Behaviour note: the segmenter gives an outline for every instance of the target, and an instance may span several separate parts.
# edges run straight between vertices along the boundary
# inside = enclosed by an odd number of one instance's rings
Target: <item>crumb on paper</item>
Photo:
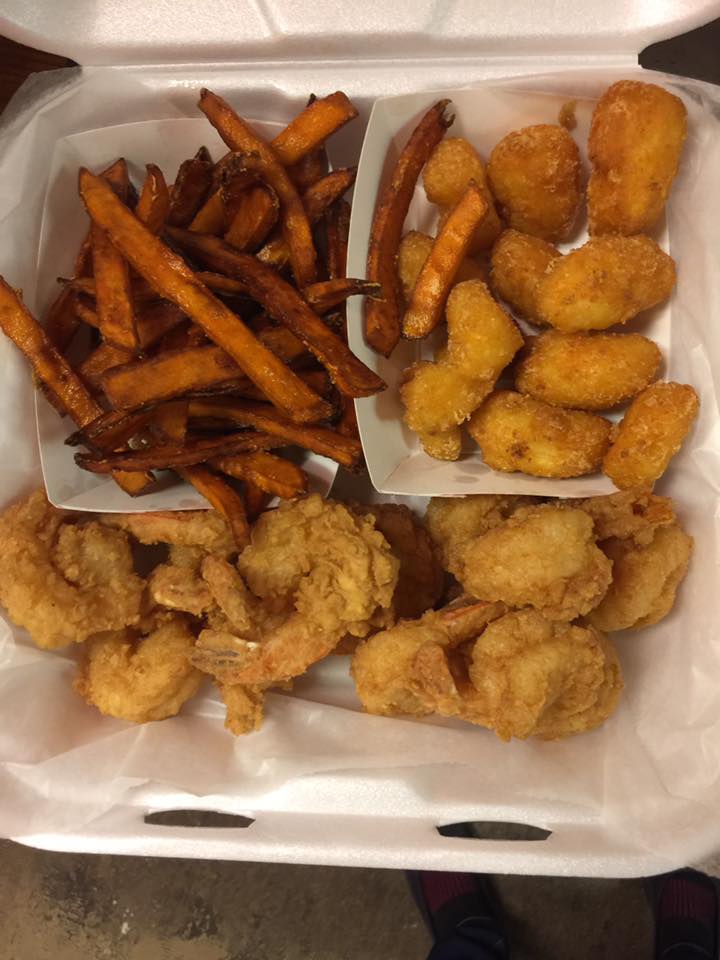
[[[576,112],[577,100],[569,100],[562,105],[559,112],[558,119],[559,124],[568,130],[574,130],[577,124]]]

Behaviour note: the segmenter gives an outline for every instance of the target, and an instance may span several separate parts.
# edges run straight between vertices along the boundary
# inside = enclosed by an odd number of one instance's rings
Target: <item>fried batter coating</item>
[[[189,659],[195,640],[185,618],[178,614],[157,614],[145,627],[100,634],[87,643],[85,658],[79,667],[73,687],[85,700],[106,715],[138,723],[164,719],[176,715],[184,703],[196,694],[202,680],[202,674],[192,666]]]
[[[676,517],[671,498],[654,495],[649,490],[635,489],[620,492],[606,496],[599,496],[581,500],[570,501],[573,508],[582,509],[593,518],[596,536],[599,542],[613,538],[619,540],[627,540],[638,546],[646,545],[652,541],[658,528],[675,523]]]
[[[486,533],[509,517],[519,506],[534,504],[534,498],[512,495],[480,495],[461,497],[439,497],[430,499],[425,517],[425,523],[432,539],[439,549],[444,568],[456,576],[463,569],[462,554],[469,541]]]
[[[419,231],[411,231],[405,234],[400,244],[398,255],[398,270],[405,300],[409,301],[420,271],[433,245],[434,241],[432,237]],[[487,280],[487,272],[483,265],[469,258],[465,258],[461,264],[455,277],[455,284],[472,279]]]
[[[493,621],[474,643],[469,674],[474,693],[468,698],[470,711],[477,717],[476,721],[492,728],[502,740],[535,736],[545,739],[556,739],[590,730],[602,724],[616,709],[623,684],[617,653],[610,641],[594,627],[551,622],[531,610],[519,610]]]
[[[657,623],[669,613],[674,605],[678,588],[686,574],[694,542],[677,522],[657,527],[650,542],[640,546],[630,540],[608,539],[601,544],[603,550],[613,562],[613,581],[606,595],[598,606],[588,614],[588,620],[602,630],[639,629]]]
[[[558,125],[541,124],[523,128],[506,135],[494,148],[489,159],[487,173],[491,189],[499,205],[500,212],[511,228],[551,241],[565,240],[573,227],[581,201],[580,176],[580,157],[578,147],[566,129]]]
[[[648,387],[634,399],[619,426],[613,443],[603,460],[603,471],[619,489],[650,486],[661,477],[684,441],[698,412],[699,400],[696,391],[689,385],[661,381]]]
[[[491,602],[501,601],[513,607],[531,606],[551,620],[571,620],[592,610],[604,596],[610,584],[612,564],[596,545],[592,518],[585,511],[554,505],[543,505],[521,509],[483,535],[469,541],[459,557],[459,568],[455,575],[467,593],[474,597]]]
[[[517,366],[515,384],[518,391],[554,405],[589,410],[603,410],[627,401],[647,386],[655,376],[661,359],[660,350],[654,342],[638,334],[580,333],[563,333],[549,329],[534,339],[527,354]]]
[[[237,736],[253,732],[261,728],[263,717],[263,710],[266,685],[252,686],[237,684],[218,683],[218,688],[221,698],[227,709],[225,723],[225,728]]]
[[[216,510],[199,510],[195,511],[168,511],[149,513],[119,514],[104,514],[100,521],[109,526],[123,529],[132,535],[138,542],[149,545],[161,543],[165,543],[180,547],[198,548],[208,553],[231,554],[237,550],[230,528],[223,517]]]
[[[150,596],[154,603],[165,608],[186,612],[199,617],[213,605],[213,599],[205,583],[200,579],[198,571],[189,566],[172,563],[158,565],[153,571],[148,580],[148,588]]]
[[[495,207],[494,200],[487,183],[485,168],[481,158],[475,149],[465,138],[444,138],[435,148],[424,168],[423,179],[427,199],[443,208],[445,214],[457,204],[471,181],[476,183],[488,205],[487,213],[477,228],[469,248],[470,254],[477,254],[489,248],[503,228]]]
[[[468,424],[468,431],[481,449],[484,461],[493,469],[508,472],[520,471],[533,476],[561,478],[575,477],[591,473],[599,469],[610,442],[611,423],[596,414],[556,407],[534,398],[510,391],[502,390],[493,393],[473,415]]]
[[[393,611],[396,619],[415,619],[437,604],[444,590],[445,576],[429,533],[407,506],[393,503],[385,503],[369,505],[354,503],[350,505],[353,512],[374,517],[375,527],[385,538],[394,554],[400,562],[398,579],[393,598]]]
[[[409,379],[401,386],[401,397],[405,406],[405,423],[418,434],[426,452],[441,459],[457,459],[460,453],[460,435],[458,426],[466,420],[489,393],[498,377],[523,343],[523,338],[515,324],[494,300],[485,284],[479,281],[467,281],[453,288],[447,303],[448,345],[444,358],[438,362],[420,362],[408,371]]]
[[[135,573],[127,535],[121,531],[110,530],[93,521],[77,526],[70,523],[71,515],[52,507],[41,488],[0,514],[0,601],[16,624],[25,628],[37,646],[51,649],[86,640],[90,635],[101,631],[116,630],[138,622],[140,618],[143,582]]]
[[[601,330],[628,321],[641,312],[666,300],[672,291],[676,277],[674,260],[647,236],[609,236],[594,238],[565,256],[553,261],[537,287],[537,311],[541,321],[567,333],[590,330]]]
[[[588,144],[589,156],[592,167],[588,188],[589,228],[591,235],[618,233],[628,235],[650,231],[660,218],[676,173],[687,130],[687,116],[685,107],[681,100],[657,85],[634,81],[621,81],[609,87],[594,109]]]
[[[514,230],[505,230],[494,245],[491,256],[490,286],[496,295],[511,306],[519,315],[534,323],[541,323],[538,312],[537,301],[537,291],[539,283],[553,261],[561,256],[560,252],[548,242],[540,238]]]
[[[192,661],[225,683],[261,684],[288,679],[303,673],[311,664],[329,654],[346,633],[364,637],[372,627],[372,617],[390,608],[397,581],[399,564],[371,517],[357,517],[345,506],[314,495],[282,504],[275,510],[264,513],[253,527],[250,544],[238,558],[238,568],[244,582],[232,596],[237,606],[231,609],[226,598],[222,610],[234,619],[202,631]],[[208,578],[208,559],[203,563],[203,575]],[[210,590],[218,591],[216,579]]]

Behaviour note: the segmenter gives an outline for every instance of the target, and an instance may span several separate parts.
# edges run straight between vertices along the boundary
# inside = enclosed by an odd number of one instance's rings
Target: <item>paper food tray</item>
[[[4,834],[22,842],[57,850],[503,872],[616,876],[648,874],[678,866],[713,850],[720,840],[716,811],[720,797],[720,642],[716,635],[719,463],[717,393],[712,366],[720,356],[717,292],[711,285],[720,249],[720,218],[717,207],[720,148],[717,129],[718,92],[705,84],[655,76],[685,98],[700,143],[696,162],[682,170],[688,249],[670,249],[681,266],[677,298],[685,304],[684,321],[671,329],[672,376],[695,384],[702,394],[702,411],[691,446],[674,465],[662,490],[676,496],[683,523],[697,539],[692,568],[673,614],[652,631],[617,638],[628,687],[617,715],[600,730],[567,741],[502,743],[489,732],[452,722],[393,720],[361,714],[342,658],[329,658],[302,679],[293,695],[270,694],[265,727],[252,737],[235,739],[222,729],[223,708],[211,694],[194,699],[177,718],[139,727],[99,716],[71,691],[74,651],[51,654],[33,649],[22,631],[0,624],[0,826]],[[0,221],[13,242],[0,249],[0,272],[24,288],[30,307],[37,306],[32,252],[38,248],[43,193],[54,143],[63,137],[115,123],[196,116],[197,93],[203,84],[230,98],[243,113],[283,122],[301,107],[308,92],[344,89],[359,106],[365,121],[377,96],[431,89],[455,89],[506,73],[541,73],[536,61],[494,62],[469,58],[439,62],[287,64],[273,73],[266,64],[247,64],[242,70],[219,66],[84,70],[35,85],[31,102],[16,101],[0,144]],[[3,505],[38,484],[40,476],[31,419],[32,389],[24,363],[8,343],[1,341],[1,500]],[[610,82],[635,73],[629,53],[595,70],[573,70],[532,78],[531,88],[561,96],[593,97]],[[544,841],[472,840],[440,836],[437,826],[458,821],[512,821],[552,831]],[[212,829],[159,826],[145,822],[147,812],[174,808],[222,811],[251,819],[251,826]],[[352,163],[362,136],[361,120],[337,136],[338,164]],[[339,474],[337,496],[347,496],[348,477]],[[555,57],[556,69],[573,64],[565,57]]]

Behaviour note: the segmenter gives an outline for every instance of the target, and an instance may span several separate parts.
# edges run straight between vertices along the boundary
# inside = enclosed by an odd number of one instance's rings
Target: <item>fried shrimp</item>
[[[86,640],[90,635],[103,631],[120,629],[139,622],[143,583],[135,573],[127,535],[119,530],[111,530],[96,522],[75,525],[69,522],[71,515],[55,508],[49,503],[43,490],[38,490],[0,515],[0,600],[14,622],[26,628],[34,642],[40,647],[55,648]]]
[[[189,659],[195,640],[185,618],[179,614],[156,614],[142,629],[130,629],[100,634],[89,641],[84,661],[80,665],[74,685],[77,692],[89,703],[106,715],[138,723],[164,719],[178,713],[183,704],[198,691],[203,674],[193,667]]]
[[[148,545],[162,543],[183,547],[199,548],[208,553],[231,554],[237,550],[230,528],[223,517],[216,510],[199,510],[195,511],[170,511],[147,513],[123,514],[104,514],[101,522],[112,527],[117,527],[130,533],[138,542]]]

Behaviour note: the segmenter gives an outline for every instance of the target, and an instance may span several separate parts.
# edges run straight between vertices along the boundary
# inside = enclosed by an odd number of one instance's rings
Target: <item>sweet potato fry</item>
[[[127,262],[98,222],[94,222],[91,229],[92,245],[92,261],[95,280],[96,310],[101,331],[106,341],[136,351],[139,345],[130,287],[129,270]],[[129,183],[126,162],[122,160],[118,162],[104,178],[123,204],[127,201]]]
[[[136,314],[136,321],[140,345],[143,350],[149,349],[171,330],[176,328],[187,320],[187,315],[175,304],[161,299],[142,307]]]
[[[274,435],[290,444],[295,444],[320,455],[330,457],[345,467],[354,467],[359,462],[362,452],[360,443],[349,438],[341,436],[331,429],[313,426],[299,426],[289,421],[269,405],[255,404],[239,400],[208,398],[191,400],[189,406],[189,418],[210,418],[240,426],[250,426]]]
[[[249,542],[249,530],[248,517],[244,499],[220,477],[204,466],[194,465],[182,468],[178,471],[182,477],[194,487],[228,522],[238,549],[244,548]]]
[[[77,294],[71,285],[64,285],[45,316],[44,329],[50,342],[62,353],[69,345],[79,325],[80,319],[76,308],[77,300]]]
[[[195,276],[208,287],[215,292],[231,296],[247,296],[247,288],[241,281],[216,272],[206,271],[196,271]]]
[[[327,154],[325,147],[321,146],[306,154],[297,163],[287,167],[287,172],[297,189],[302,192],[327,174],[329,166]]]
[[[208,197],[194,216],[188,228],[190,231],[215,234],[222,230],[225,217],[225,206],[222,189],[217,187]]]
[[[268,348],[285,362],[289,363],[300,360],[304,356],[311,357],[303,342],[288,329],[282,326],[278,327],[271,327],[261,331],[258,335],[258,339],[265,344]]]
[[[298,371],[298,376],[312,389],[321,396],[329,399],[334,391],[333,385],[326,371],[314,369]],[[237,381],[220,387],[218,392],[249,400],[266,403],[268,399],[250,380],[244,382]],[[205,396],[216,392],[211,388],[202,392]]]
[[[124,445],[150,421],[159,415],[161,408],[150,406],[144,408],[132,410],[111,410],[101,414],[94,420],[69,436],[65,441],[66,445],[73,446],[82,445],[100,450],[110,450]]]
[[[303,296],[306,301],[317,313],[322,314],[329,312],[332,308],[344,302],[351,296],[360,295],[372,297],[377,297],[381,295],[381,289],[379,284],[359,279],[349,278],[340,278],[316,283],[307,287],[303,291]]]
[[[350,215],[350,204],[346,201],[341,199],[330,205],[324,215],[325,220],[326,242],[327,271],[329,279],[337,279],[346,277],[347,261],[347,255]]]
[[[187,432],[188,410],[188,402],[184,400],[178,400],[158,405],[152,411],[152,419],[151,430],[159,436],[178,443],[183,443]]]
[[[92,351],[77,367],[77,371],[83,381],[92,392],[99,393],[103,392],[102,377],[106,372],[121,365],[126,364],[135,358],[135,352],[111,343],[103,342]]]
[[[353,354],[349,349],[308,306],[296,290],[280,277],[274,270],[251,255],[236,252],[220,239],[206,235],[200,235],[172,228],[169,232],[171,237],[181,243],[183,248],[212,267],[241,280],[247,287],[250,294],[270,316],[289,328],[327,369],[336,386],[341,392],[354,397],[373,395],[385,388],[385,383]]]
[[[146,164],[146,175],[135,211],[135,215],[144,223],[152,233],[157,234],[162,230],[168,215],[170,207],[170,194],[162,171],[154,163]]]
[[[201,147],[195,156],[183,162],[178,171],[172,190],[170,208],[167,218],[167,223],[176,226],[187,226],[191,221],[205,200],[210,190],[213,176],[213,165],[209,153],[205,147]]]
[[[165,298],[172,301],[201,326],[208,336],[226,351],[273,402],[292,418],[302,422],[318,420],[328,415],[328,405],[309,390],[281,361],[256,339],[242,321],[198,281],[187,265],[156,237],[148,231],[116,197],[109,186],[86,170],[81,170],[80,177],[81,194],[92,219],[107,231],[113,242],[135,268]]]
[[[344,93],[339,91],[323,98],[315,99],[282,130],[272,141],[272,149],[280,162],[286,166],[296,163],[346,123],[358,116],[358,111]]]
[[[81,427],[91,422],[102,412],[78,376],[50,342],[40,326],[5,280],[0,276],[0,328],[16,345],[29,361],[38,380],[47,385],[56,400],[76,424]],[[114,478],[123,489],[132,495],[139,494],[153,478],[144,474],[114,472]]]
[[[448,295],[464,259],[475,230],[488,211],[488,203],[482,191],[475,182],[471,181],[464,193],[443,224],[421,269],[414,287],[409,305],[403,318],[403,335],[411,340],[426,337],[441,320]]]
[[[158,301],[159,297],[156,291],[142,278],[133,278],[131,282],[131,291],[133,302],[136,305],[154,301]],[[67,278],[57,277],[58,283],[71,288],[76,292],[94,299],[96,294],[95,281],[93,277],[83,277]]]
[[[272,498],[271,495],[264,491],[251,480],[245,480],[244,485],[243,493],[246,515],[250,521],[254,521],[265,509]]]
[[[263,179],[272,187],[280,200],[282,231],[290,252],[290,261],[297,284],[304,287],[316,279],[316,254],[308,217],[298,194],[282,164],[271,147],[250,128],[232,109],[225,101],[208,90],[202,89],[199,106],[224,140],[232,150],[257,155],[262,168]]]
[[[403,299],[396,264],[397,255],[404,223],[419,174],[432,151],[454,119],[444,116],[449,100],[441,100],[426,113],[418,124],[400,155],[390,179],[380,191],[370,234],[367,263],[367,280],[381,283],[384,300],[368,300],[365,304],[365,333],[368,344],[375,350],[385,356],[389,356],[400,338]]]
[[[238,251],[255,251],[263,242],[277,221],[279,213],[279,203],[276,193],[265,186],[259,185],[245,190],[239,199],[234,217],[224,236],[226,241]]]
[[[213,468],[237,479],[250,481],[265,492],[284,499],[292,499],[306,492],[308,488],[308,477],[304,470],[294,463],[269,452],[260,451],[215,458],[209,463]]]
[[[107,373],[101,382],[106,393],[114,407],[127,409],[143,404],[180,396],[186,393],[205,389],[213,385],[235,381],[246,382],[241,370],[231,357],[217,346],[209,345],[175,350],[162,353],[155,357],[139,360]]]
[[[214,457],[245,451],[269,449],[283,444],[278,437],[270,434],[251,431],[243,431],[232,434],[225,434],[210,438],[191,438],[182,444],[166,443],[138,450],[128,450],[103,454],[79,453],[75,455],[75,462],[84,469],[97,473],[107,473],[118,470],[175,469],[205,462]]]

